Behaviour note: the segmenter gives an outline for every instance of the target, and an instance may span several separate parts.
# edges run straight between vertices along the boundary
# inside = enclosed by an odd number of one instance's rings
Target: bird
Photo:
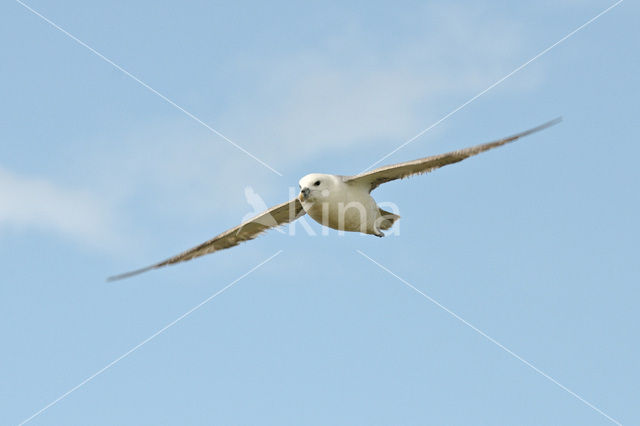
[[[107,278],[108,281],[120,280],[154,269],[186,261],[208,254],[233,247],[245,241],[251,240],[269,229],[291,222],[307,214],[321,225],[341,231],[358,232],[379,237],[384,237],[383,231],[388,230],[401,217],[379,207],[370,193],[379,186],[388,182],[430,172],[438,168],[459,162],[470,157],[517,140],[523,137],[550,127],[561,121],[560,117],[530,129],[495,141],[446,153],[381,167],[351,176],[317,173],[308,174],[299,180],[300,191],[297,197],[273,207],[201,244],[160,262],[135,270]]]

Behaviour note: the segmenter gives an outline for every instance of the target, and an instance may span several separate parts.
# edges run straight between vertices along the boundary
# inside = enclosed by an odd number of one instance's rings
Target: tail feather
[[[393,226],[394,222],[401,218],[400,216],[384,210],[379,207],[379,212],[381,216],[378,221],[379,225],[379,229],[383,230],[387,230]]]

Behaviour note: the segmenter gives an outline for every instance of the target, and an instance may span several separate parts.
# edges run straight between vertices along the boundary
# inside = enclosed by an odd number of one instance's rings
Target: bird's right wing
[[[465,159],[491,149],[514,141],[528,135],[539,131],[558,123],[562,119],[558,118],[528,130],[499,140],[443,154],[436,155],[415,160],[382,167],[353,176],[344,178],[346,183],[355,183],[368,185],[370,192],[380,185],[387,182],[429,172],[435,169],[464,160]]]
[[[296,198],[276,206],[233,228],[228,230],[209,240],[199,245],[158,263],[133,271],[110,277],[106,280],[113,281],[125,278],[168,265],[185,261],[217,251],[229,248],[235,246],[244,241],[253,239],[263,232],[271,228],[287,223],[291,222],[304,215],[305,212],[299,200]]]

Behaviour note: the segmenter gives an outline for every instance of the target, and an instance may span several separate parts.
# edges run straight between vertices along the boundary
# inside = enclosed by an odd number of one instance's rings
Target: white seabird
[[[378,186],[387,182],[429,172],[446,165],[455,163],[488,150],[495,148],[551,126],[559,122],[560,117],[534,128],[499,140],[447,153],[382,167],[352,176],[313,173],[305,176],[299,181],[300,193],[298,197],[273,207],[233,228],[226,231],[199,245],[158,263],[136,270],[108,278],[109,281],[125,278],[168,265],[186,261],[203,255],[235,246],[244,241],[251,240],[268,229],[291,222],[306,214],[322,225],[342,231],[360,232],[381,237],[385,235],[381,232],[390,228],[399,216],[381,209],[370,194]]]

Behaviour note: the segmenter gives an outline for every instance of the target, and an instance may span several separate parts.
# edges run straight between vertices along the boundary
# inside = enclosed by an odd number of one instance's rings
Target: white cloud
[[[87,193],[82,191],[60,187],[45,179],[18,176],[0,167],[0,228],[35,228],[64,235],[86,244],[107,249],[119,242],[111,227],[112,219],[108,208],[102,201]]]
[[[452,97],[459,96],[465,100],[482,90],[510,71],[522,62],[523,36],[518,26],[507,20],[475,10],[452,6],[437,6],[424,11],[424,28],[411,31],[389,42],[367,30],[349,28],[311,49],[299,51],[271,62],[248,60],[245,66],[256,70],[257,92],[245,97],[240,94],[238,104],[219,120],[230,133],[246,141],[260,141],[269,145],[272,150],[265,152],[266,160],[281,168],[319,153],[330,153],[342,149],[386,143],[393,148],[435,121],[457,105],[443,107]],[[509,82],[510,87],[527,90],[537,83],[536,75]],[[285,156],[281,152],[295,152],[295,156]],[[384,28],[388,33],[395,29]]]

